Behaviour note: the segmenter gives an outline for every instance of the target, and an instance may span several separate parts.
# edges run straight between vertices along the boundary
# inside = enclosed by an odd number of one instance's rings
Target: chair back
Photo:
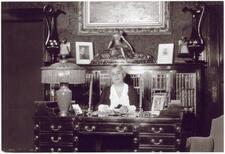
[[[211,136],[213,137],[214,145],[214,152],[222,152],[224,151],[223,147],[224,145],[223,136],[224,138],[224,134],[223,130],[224,132],[223,123],[223,121],[224,123],[223,118],[224,120],[223,115],[217,118],[212,120],[211,130],[210,135]]]

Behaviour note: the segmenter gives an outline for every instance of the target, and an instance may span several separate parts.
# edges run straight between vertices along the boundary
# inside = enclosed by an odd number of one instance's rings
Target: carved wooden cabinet
[[[182,121],[182,117],[173,118],[157,117],[150,117],[146,118],[140,117],[90,117],[82,116],[76,117],[74,114],[67,117],[52,116],[46,115],[42,116],[36,115],[34,117],[34,150],[38,152],[71,152],[75,151],[86,152],[100,151],[111,152],[140,152],[163,151],[182,151],[181,141],[183,140],[182,135],[182,129],[181,125]]]
[[[148,151],[154,152],[158,152],[163,151],[161,152],[168,151],[181,151],[181,139],[182,141],[181,134],[181,121],[174,119],[159,121],[163,119],[157,119],[156,121],[149,123],[141,123],[139,127],[139,150],[137,151],[144,152],[150,152]]]
[[[34,150],[38,152],[69,152],[74,151],[74,147],[73,142],[74,144],[73,122],[73,118],[69,117],[61,117],[41,116],[35,116],[34,119],[34,142],[35,148]]]

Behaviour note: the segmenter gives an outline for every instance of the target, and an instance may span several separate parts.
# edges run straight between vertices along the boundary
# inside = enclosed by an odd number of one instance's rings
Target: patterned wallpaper
[[[101,36],[97,35],[93,36],[81,36],[77,35],[78,27],[78,2],[2,2],[2,10],[12,8],[41,8],[45,5],[48,4],[52,5],[55,9],[60,9],[66,12],[66,15],[61,14],[58,18],[58,30],[60,41],[64,38],[71,42],[71,48],[74,55],[75,52],[75,41],[82,41],[93,42],[94,46],[94,54],[104,49],[106,49],[111,38],[111,36]],[[170,13],[171,27],[172,33],[164,35],[131,35],[126,36],[127,39],[134,48],[135,48],[136,52],[146,52],[150,53],[155,57],[157,57],[158,43],[175,43],[175,51],[177,54],[178,46],[178,41],[182,35],[189,37],[191,32],[191,13],[183,13],[182,10],[184,6],[190,7],[194,6],[192,2],[184,1],[186,2],[170,2]],[[204,32],[203,35],[204,38]]]

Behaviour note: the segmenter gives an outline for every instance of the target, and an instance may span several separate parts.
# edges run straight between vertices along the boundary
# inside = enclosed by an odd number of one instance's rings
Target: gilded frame
[[[113,35],[111,34],[118,30],[122,30],[130,35],[152,35],[171,34],[170,16],[169,9],[169,2],[161,1],[130,1],[126,3],[122,1],[107,2],[92,2],[89,1],[85,2],[79,2],[79,14],[78,21],[79,19],[78,34],[81,35]],[[106,14],[100,11],[104,11],[104,8],[110,9],[111,19]],[[127,6],[119,11],[114,5],[120,6],[119,4]],[[151,5],[157,6],[156,9],[158,11],[149,11],[154,7]],[[127,5],[127,3],[130,3],[130,9]],[[133,18],[129,17],[133,12]],[[109,3],[113,3],[113,5],[109,5]],[[126,15],[128,11],[129,11],[129,15]],[[135,8],[139,5],[138,9]],[[147,2],[150,5],[146,5]]]

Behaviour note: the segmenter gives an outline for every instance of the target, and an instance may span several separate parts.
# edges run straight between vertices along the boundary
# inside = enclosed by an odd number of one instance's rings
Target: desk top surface
[[[158,118],[154,117],[155,118],[151,117],[150,118],[134,117],[78,117],[78,121],[87,122],[111,122],[128,123],[142,123],[146,122],[149,123],[147,122],[155,123],[153,122],[157,123],[161,122],[166,123],[170,123],[171,121],[175,122],[179,122],[182,120],[179,118],[164,118],[156,117]]]
[[[39,118],[49,120],[59,119],[62,120],[68,120],[72,119],[78,122],[114,122],[131,123],[133,122],[138,123],[148,122],[155,123],[153,122],[157,123],[162,122],[166,123],[170,123],[171,121],[176,122],[180,122],[182,119],[178,117],[177,118],[163,117],[133,117],[115,116],[100,117],[96,117],[78,116],[71,116],[71,115],[66,117],[52,116],[35,116],[35,118]]]

